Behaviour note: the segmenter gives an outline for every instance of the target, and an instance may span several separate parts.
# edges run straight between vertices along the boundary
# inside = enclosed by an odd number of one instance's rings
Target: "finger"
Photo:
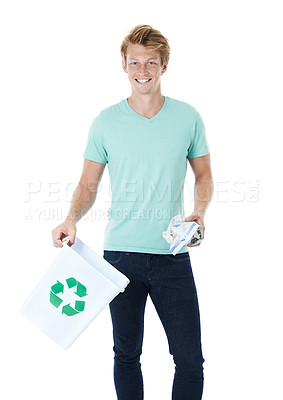
[[[200,245],[202,243],[197,243],[199,244],[189,246],[188,244],[187,247],[196,247]]]
[[[59,247],[63,247],[62,241],[61,241],[58,239],[54,240],[53,239],[53,243],[54,247],[59,248]]]
[[[75,239],[76,231],[74,230],[70,230],[69,233],[69,238],[68,245],[71,246],[75,243]]]
[[[202,239],[204,239],[205,228],[203,224],[202,226],[203,230],[202,235]]]
[[[62,239],[67,236],[64,232],[60,231],[58,231],[54,230],[53,232],[52,230],[53,241],[53,245],[56,247],[63,247]]]
[[[63,247],[63,243],[61,239],[59,238],[57,238],[53,240],[53,245],[58,248],[59,246],[60,248]]]
[[[185,219],[185,222],[190,222],[195,220],[196,218],[196,216],[192,215],[188,217]]]

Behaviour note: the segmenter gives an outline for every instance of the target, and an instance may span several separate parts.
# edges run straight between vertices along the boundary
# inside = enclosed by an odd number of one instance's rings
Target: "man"
[[[210,156],[203,122],[198,112],[190,104],[161,95],[161,76],[167,69],[170,50],[167,39],[158,31],[147,25],[140,25],[133,28],[121,44],[122,68],[128,75],[132,89],[131,97],[103,110],[92,122],[84,155],[84,166],[79,183],[74,193],[69,213],[65,221],[52,231],[54,247],[62,247],[62,239],[69,235],[69,245],[75,242],[76,223],[93,205],[105,165],[108,164],[112,193],[112,203],[108,213],[110,217],[105,231],[104,244],[104,258],[129,278],[130,282],[125,291],[114,298],[109,306],[113,325],[114,356],[114,383],[119,400],[143,400],[143,382],[140,360],[142,349],[145,304],[149,293],[167,335],[169,350],[175,362],[175,372],[172,391],[172,399],[177,400],[201,399],[203,388],[203,365],[204,359],[202,354],[198,300],[187,245],[174,256],[170,253],[168,244],[162,236],[173,216],[184,213],[183,191],[188,159],[195,176],[194,210],[185,221],[195,221],[204,228],[204,215],[210,202],[213,190],[213,183],[210,165]]]

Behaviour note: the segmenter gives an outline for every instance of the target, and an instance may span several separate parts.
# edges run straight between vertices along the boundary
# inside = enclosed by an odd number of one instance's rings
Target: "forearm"
[[[195,180],[194,193],[194,211],[198,212],[204,216],[205,213],[211,201],[213,194],[214,186],[212,177],[208,177]]]
[[[66,220],[71,220],[76,223],[87,213],[94,203],[96,198],[97,192],[97,186],[90,187],[90,186],[85,184],[79,183],[74,192],[72,197],[70,209],[66,218]]]

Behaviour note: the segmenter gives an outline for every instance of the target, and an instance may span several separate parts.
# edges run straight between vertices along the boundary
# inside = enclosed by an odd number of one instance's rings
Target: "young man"
[[[167,69],[170,50],[167,39],[158,31],[147,25],[138,25],[126,36],[121,46],[122,66],[131,83],[132,93],[130,97],[101,111],[91,124],[84,156],[84,166],[79,183],[74,193],[69,213],[65,221],[52,231],[54,247],[62,247],[62,239],[69,235],[69,245],[75,242],[76,223],[93,205],[105,165],[108,164],[112,193],[112,200],[104,240],[104,258],[129,278],[130,282],[124,292],[115,297],[109,306],[113,325],[114,356],[114,383],[119,400],[143,400],[143,382],[140,360],[142,349],[145,306],[148,294],[152,300],[166,333],[170,351],[176,364],[171,399],[178,400],[201,399],[203,388],[203,364],[198,301],[187,245],[174,256],[170,253],[168,244],[162,236],[173,216],[179,213],[184,214],[183,191],[188,159],[195,176],[194,210],[185,221],[195,221],[204,227],[204,214],[210,202],[213,190],[213,183],[210,165],[210,156],[203,122],[198,112],[190,105],[161,94],[161,76]]]

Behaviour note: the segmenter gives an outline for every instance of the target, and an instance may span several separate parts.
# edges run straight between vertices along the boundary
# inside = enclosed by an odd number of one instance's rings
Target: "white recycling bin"
[[[102,257],[76,237],[75,242],[71,247],[65,241],[58,255],[43,277],[20,309],[20,313],[60,346],[65,349],[69,347],[96,317],[119,293],[124,291],[130,281],[127,277],[115,268]]]

